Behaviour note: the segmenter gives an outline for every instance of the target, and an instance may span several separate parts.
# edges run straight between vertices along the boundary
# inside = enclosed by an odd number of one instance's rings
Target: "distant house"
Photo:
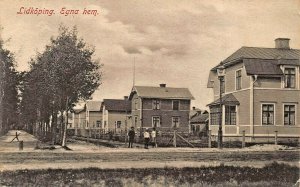
[[[85,108],[81,108],[83,109],[74,109],[72,113],[72,124],[70,128],[71,129],[75,128],[75,135],[78,135],[78,129],[83,129],[85,127],[86,121],[86,113]]]
[[[300,75],[299,71],[300,63],[300,49],[291,49],[289,46],[289,39],[283,38],[279,38],[275,40],[275,48],[247,47],[242,47],[227,58],[218,65],[211,69],[207,87],[213,89],[214,97],[214,101],[208,105],[210,109],[210,123],[209,127],[213,135],[217,135],[218,131],[219,119],[222,119],[222,129],[224,138],[240,138],[244,130],[248,141],[252,141],[258,138],[265,138],[274,137],[277,132],[279,137],[284,138],[300,138]],[[220,66],[225,66],[225,76],[221,83],[218,79],[217,70]],[[220,111],[220,90],[222,95],[222,108]],[[222,117],[219,116],[222,109]]]
[[[94,101],[90,100],[86,102],[86,118],[85,129],[99,129],[101,128],[102,120],[102,115],[101,106],[102,102],[100,101]]]
[[[209,113],[206,111],[202,111],[204,112],[195,113],[197,114],[192,115],[190,119],[191,131],[193,134],[198,135],[202,137],[203,136],[207,136],[208,131],[209,127],[208,128],[209,120]]]
[[[166,84],[160,84],[160,87],[134,86],[128,99],[131,101],[131,108],[132,122],[133,126],[137,129],[151,128],[154,127],[162,131],[171,131],[176,128],[180,131],[189,132],[189,120],[190,104],[192,99],[194,99],[188,88],[178,88],[166,87]]]
[[[101,107],[103,123],[102,121],[102,127],[106,132],[108,131],[112,131],[116,133],[126,130],[130,127],[131,127],[131,115],[130,117],[131,111],[131,104],[127,97],[124,97],[124,99],[104,99]]]

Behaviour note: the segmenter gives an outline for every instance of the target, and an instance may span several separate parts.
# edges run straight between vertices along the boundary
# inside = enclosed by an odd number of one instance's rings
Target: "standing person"
[[[154,127],[153,130],[151,132],[151,137],[152,145],[153,147],[157,147],[156,138],[156,130]]]
[[[15,138],[16,140],[17,138],[18,143],[19,141],[18,137],[21,133],[21,132],[17,130],[15,133],[15,137],[10,141],[13,142]]]
[[[131,128],[128,133],[129,141],[129,143],[128,148],[132,148],[133,146],[134,139],[135,135],[134,127],[131,127]]]
[[[148,147],[150,139],[150,133],[148,132],[148,128],[146,128],[144,132],[144,139],[145,147],[143,148],[148,149]]]

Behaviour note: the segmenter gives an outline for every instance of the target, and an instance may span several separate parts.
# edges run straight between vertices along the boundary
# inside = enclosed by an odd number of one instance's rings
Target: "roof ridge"
[[[165,86],[167,87],[152,86],[133,86],[136,87],[143,87],[156,88],[168,88],[181,89],[188,89],[190,88],[184,87],[171,87]]]
[[[277,48],[272,47],[274,48],[268,47],[255,47],[251,46],[253,47],[249,46],[243,46],[239,49],[244,48],[254,48],[267,49],[271,49],[284,50],[295,50],[300,51],[300,49],[295,49],[291,48],[287,49],[282,49],[280,48],[281,49]]]

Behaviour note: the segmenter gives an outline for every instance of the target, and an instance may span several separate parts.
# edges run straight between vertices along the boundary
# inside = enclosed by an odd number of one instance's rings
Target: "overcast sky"
[[[290,47],[300,49],[300,0],[254,0],[250,1],[226,0],[135,0],[118,1],[110,0],[41,0],[37,1],[31,0],[0,0],[0,24],[3,28],[0,34],[1,38],[6,42],[5,46],[16,54],[17,70],[28,70],[28,62],[30,58],[35,56],[36,52],[42,52],[46,44],[50,44],[50,37],[58,34],[58,28],[61,23],[71,27],[77,25],[79,34],[88,44],[95,46],[96,52],[94,58],[99,59],[104,65],[103,69],[104,73],[103,83],[93,95],[93,100],[112,99],[117,99],[129,94],[133,83],[133,62],[136,58],[136,85],[156,86],[161,83],[165,83],[171,87],[188,87],[194,96],[193,106],[204,108],[212,99],[212,91],[206,87],[209,70],[242,46],[274,47],[274,39],[280,37],[291,38]],[[27,8],[54,9],[55,14],[51,16],[45,15],[35,15],[17,14],[21,7]],[[67,9],[78,9],[80,14],[66,16],[59,13],[63,7]],[[98,10],[98,15],[82,15],[84,8]]]

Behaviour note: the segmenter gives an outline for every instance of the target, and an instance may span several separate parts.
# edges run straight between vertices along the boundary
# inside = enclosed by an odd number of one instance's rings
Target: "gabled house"
[[[72,128],[70,128],[70,129],[74,128],[75,130],[75,135],[78,135],[78,129],[83,129],[85,127],[86,121],[86,114],[85,107],[81,109],[74,109],[72,113]]]
[[[191,131],[194,135],[198,135],[202,137],[207,135],[209,127],[208,128],[209,120],[209,113],[206,111],[202,111],[195,114],[190,117],[190,121]]]
[[[131,127],[131,119],[130,121],[131,115],[130,117],[131,111],[131,104],[127,97],[124,97],[124,99],[104,99],[102,105],[101,104],[102,118],[103,120],[102,125],[102,129],[104,129],[107,133],[107,131],[111,131],[117,133],[121,133],[119,132],[124,131]]]
[[[85,106],[86,110],[86,118],[85,129],[99,129],[101,128],[102,120],[102,115],[101,106],[102,102],[100,101],[94,101],[91,100],[87,101]]]
[[[129,99],[131,102],[131,107],[132,123],[134,127],[138,130],[154,127],[161,131],[166,131],[170,132],[177,128],[179,132],[180,131],[189,132],[189,116],[191,100],[194,99],[188,88],[178,88],[166,87],[166,84],[160,84],[160,87],[140,86],[134,86],[130,94]]]
[[[224,139],[228,138],[241,138],[243,131],[245,132],[247,142],[265,138],[274,137],[276,133],[279,138],[300,138],[300,132],[300,75],[299,71],[300,63],[300,49],[291,49],[289,46],[289,39],[283,38],[279,38],[275,40],[275,48],[247,47],[242,47],[227,58],[218,65],[211,69],[207,87],[213,89],[214,97],[214,101],[208,105],[210,109],[210,122],[209,127],[211,131],[212,135],[218,135],[219,121],[221,118]],[[224,67],[225,77],[218,80],[217,68]],[[222,96],[221,99],[222,108],[220,109],[220,91]],[[223,113],[220,118],[220,110]]]

